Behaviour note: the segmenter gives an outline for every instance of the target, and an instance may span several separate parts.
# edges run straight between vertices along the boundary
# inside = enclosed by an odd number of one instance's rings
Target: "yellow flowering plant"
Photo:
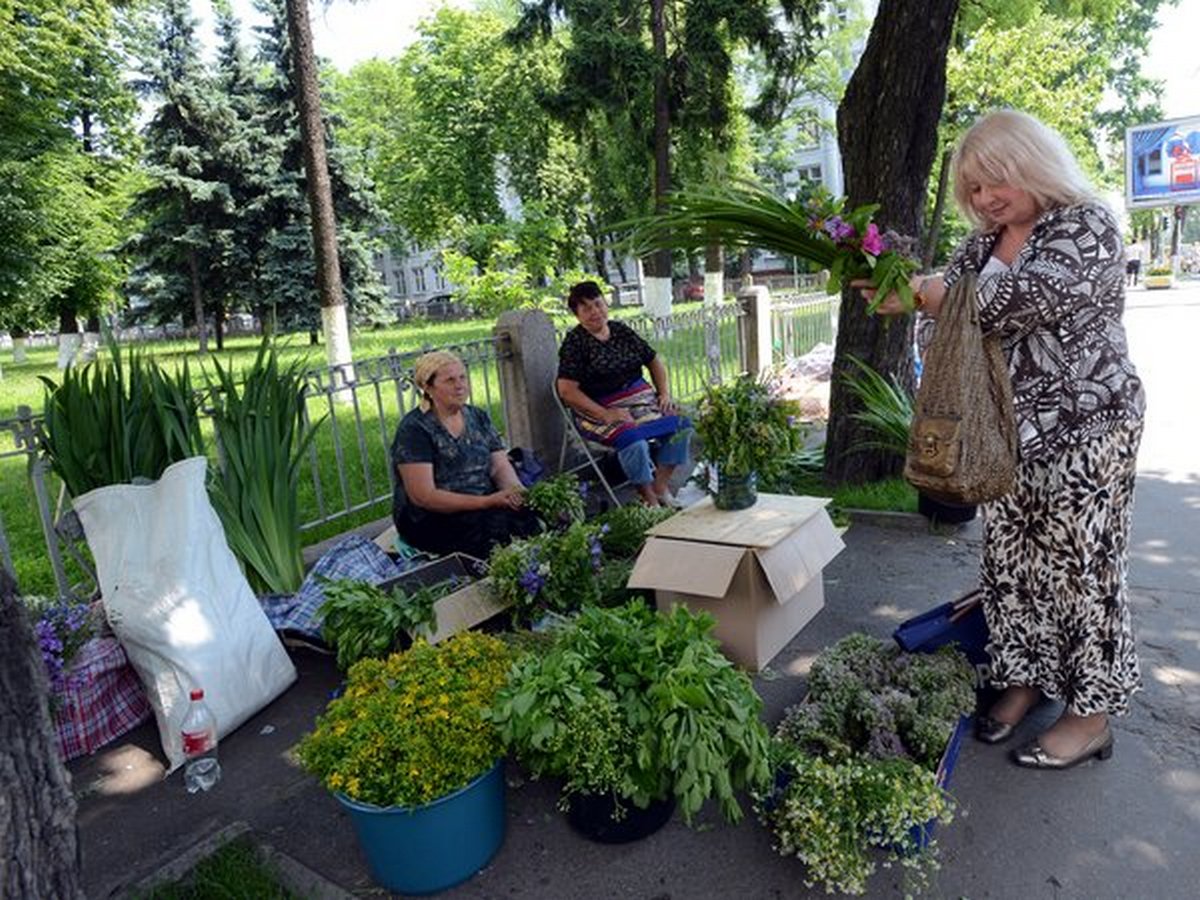
[[[344,694],[330,702],[313,731],[302,739],[297,752],[303,768],[320,779],[327,788],[356,801],[383,807],[423,805],[456,791],[487,770],[505,751],[496,727],[483,716],[505,683],[512,653],[502,641],[487,635],[465,631],[434,647],[419,639],[410,649],[382,660],[366,658],[351,666]]]

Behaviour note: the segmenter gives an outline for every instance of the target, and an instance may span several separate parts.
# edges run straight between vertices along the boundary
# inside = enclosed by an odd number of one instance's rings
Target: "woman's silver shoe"
[[[1057,757],[1046,752],[1036,740],[1023,747],[1013,751],[1011,760],[1020,766],[1039,769],[1067,769],[1094,757],[1104,761],[1112,756],[1114,740],[1111,730],[1107,725],[1102,732],[1090,740],[1074,755],[1066,757]]]

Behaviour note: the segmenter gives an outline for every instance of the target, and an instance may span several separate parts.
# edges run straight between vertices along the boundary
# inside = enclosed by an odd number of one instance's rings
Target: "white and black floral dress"
[[[945,275],[950,285],[967,269],[980,275],[978,297],[982,328],[1003,338],[1013,382],[1020,451],[1017,480],[1011,493],[985,506],[981,578],[991,639],[992,675],[995,686],[1034,685],[1078,714],[1124,714],[1141,681],[1126,590],[1126,573],[1136,460],[1145,402],[1142,385],[1128,356],[1122,318],[1124,307],[1124,252],[1119,226],[1106,206],[1091,203],[1045,212],[1009,268],[990,258],[996,234],[974,234],[957,250]]]

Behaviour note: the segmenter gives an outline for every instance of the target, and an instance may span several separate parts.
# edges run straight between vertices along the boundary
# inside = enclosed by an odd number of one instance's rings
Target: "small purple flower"
[[[586,499],[588,495],[588,483],[584,481],[580,481],[578,485],[578,492],[580,497]]]
[[[602,560],[602,549],[598,535],[593,535],[589,541],[589,553],[593,569],[597,571],[601,568]]]
[[[856,232],[853,226],[846,222],[839,216],[835,215],[826,220],[824,224],[824,231],[836,242],[842,242],[855,236]]]

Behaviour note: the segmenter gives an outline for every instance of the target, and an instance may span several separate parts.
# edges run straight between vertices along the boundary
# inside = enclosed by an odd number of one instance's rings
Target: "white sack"
[[[93,490],[73,501],[94,557],[106,616],[145,686],[156,717],[162,745],[172,771],[184,762],[179,731],[193,687],[201,687],[218,723],[219,736],[224,737],[285,690],[296,679],[296,671],[261,608],[226,541],[222,525],[209,500],[205,486],[207,459],[198,456],[170,465],[157,482],[145,485],[112,485]]]

